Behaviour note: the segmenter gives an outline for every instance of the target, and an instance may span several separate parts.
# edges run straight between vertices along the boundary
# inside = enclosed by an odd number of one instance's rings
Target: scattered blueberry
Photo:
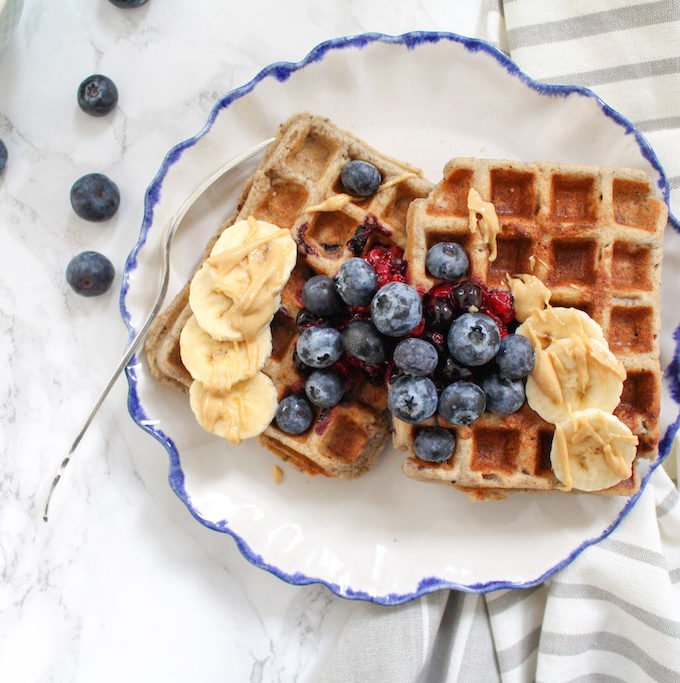
[[[453,292],[453,297],[459,309],[463,311],[467,311],[472,307],[481,308],[483,301],[483,291],[481,286],[469,280],[455,284]]]
[[[103,116],[111,112],[115,107],[118,101],[118,91],[113,81],[106,76],[98,74],[94,74],[83,80],[78,89],[77,94],[77,99],[79,107],[87,114],[97,117]]]
[[[377,329],[384,334],[397,337],[405,335],[412,331],[420,322],[422,317],[422,303],[418,292],[413,288],[403,283],[397,282],[390,282],[379,289],[371,303],[371,312],[373,321]]]
[[[456,381],[472,381],[474,378],[474,373],[471,369],[460,364],[451,355],[447,354],[440,361],[436,371],[437,377],[445,386]]]
[[[344,166],[341,175],[341,182],[343,186],[349,193],[359,197],[367,197],[375,194],[378,190],[382,181],[381,175],[378,169],[373,165],[364,161],[351,161]]]
[[[321,275],[316,275],[305,282],[302,291],[302,298],[305,308],[312,313],[319,316],[331,316],[341,312],[343,308],[343,304],[335,288],[335,284],[331,278]]]
[[[477,366],[485,364],[497,354],[500,346],[500,335],[497,325],[489,316],[481,313],[465,313],[453,322],[450,328],[447,339],[449,350],[454,359],[467,366]]]
[[[496,362],[501,376],[510,379],[519,379],[525,377],[533,370],[535,362],[535,352],[532,344],[529,339],[523,336],[515,334],[509,334],[501,340],[500,348],[496,357]]]
[[[410,338],[402,341],[397,345],[394,352],[393,359],[397,367],[407,374],[414,376],[426,376],[433,372],[437,365],[439,360],[437,351],[433,345],[423,339],[415,338]]]
[[[429,378],[404,376],[396,380],[390,387],[388,393],[388,408],[393,416],[407,423],[420,423],[433,415],[437,408],[437,392],[434,384]]]
[[[513,413],[521,408],[525,400],[524,383],[518,379],[506,379],[495,374],[491,374],[482,380],[482,387],[486,396],[487,402],[487,409],[492,412],[501,415]]]
[[[431,247],[428,251],[426,257],[426,269],[428,274],[434,277],[441,278],[452,281],[456,280],[466,274],[469,268],[469,261],[464,249],[458,243],[452,242],[440,242]]]
[[[343,349],[341,336],[339,332],[332,328],[324,328],[316,326],[308,328],[302,332],[298,340],[296,348],[300,360],[305,364],[314,368],[322,368],[330,366],[339,359],[342,354]]]
[[[8,157],[8,151],[4,142],[0,139],[0,174],[2,174],[6,166],[7,161]]]
[[[149,0],[108,0],[117,7],[125,9],[136,8],[141,6],[145,4]]]
[[[473,422],[483,414],[486,408],[486,400],[484,392],[479,386],[470,382],[460,381],[449,385],[442,391],[439,401],[438,410],[440,415],[448,422],[455,425],[467,425]]]
[[[275,418],[277,426],[284,432],[295,435],[305,432],[311,425],[313,418],[313,411],[307,400],[300,396],[296,395],[289,395],[280,401],[276,411]]]
[[[369,305],[378,288],[378,281],[374,268],[363,258],[354,257],[342,264],[336,276],[335,280],[337,291],[344,302],[350,306],[364,306]]]
[[[444,462],[450,458],[455,448],[456,440],[455,435],[453,431],[437,427],[429,427],[419,429],[414,440],[414,451],[418,458],[427,462]]]
[[[424,308],[424,315],[427,327],[429,330],[447,332],[455,316],[454,308],[451,302],[447,297],[441,296],[435,296],[428,299],[427,303]]]
[[[342,332],[342,342],[345,349],[348,354],[357,358],[370,365],[376,365],[382,363],[386,360],[386,352],[384,343],[382,338],[373,325],[367,321],[353,321],[346,326]]]
[[[114,266],[108,258],[98,252],[90,251],[84,251],[72,258],[66,269],[66,280],[76,293],[85,296],[95,296],[106,292],[110,287],[115,275]]]
[[[344,391],[344,383],[338,374],[331,370],[317,370],[308,377],[305,387],[305,393],[312,404],[324,408],[328,408],[337,404],[342,398]]]
[[[75,182],[71,188],[70,199],[73,209],[78,216],[88,221],[101,222],[110,219],[116,212],[119,206],[120,200],[119,190],[115,183],[106,176],[98,173],[92,173],[82,177]]]

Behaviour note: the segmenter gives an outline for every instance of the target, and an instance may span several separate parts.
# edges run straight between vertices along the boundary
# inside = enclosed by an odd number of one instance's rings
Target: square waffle
[[[655,458],[659,439],[659,413],[661,378],[658,343],[662,240],[668,210],[664,202],[655,198],[647,175],[637,170],[600,168],[595,166],[466,159],[454,159],[445,166],[444,178],[427,198],[413,201],[408,214],[408,242],[406,252],[412,284],[426,292],[435,282],[425,271],[426,250],[439,241],[458,241],[470,257],[470,276],[492,287],[505,286],[505,274],[534,273],[552,290],[551,305],[580,308],[600,324],[611,349],[627,370],[621,401],[614,413],[640,438],[632,477],[598,493],[628,495],[639,489],[637,458]],[[413,479],[450,484],[467,492],[474,499],[503,498],[509,491],[536,492],[557,490],[558,482],[551,469],[550,454],[554,426],[542,420],[526,403],[518,413],[500,416],[487,412],[468,427],[454,427],[435,415],[428,423],[456,431],[457,446],[450,460],[439,464],[425,462],[413,455],[404,462],[404,472]],[[497,259],[489,263],[487,248],[480,235],[469,231],[467,198],[470,187],[476,188],[483,200],[494,203],[501,229],[497,238]],[[418,426],[394,420],[394,446],[413,453],[413,443]]]
[[[379,153],[354,136],[338,128],[326,119],[303,112],[285,122],[241,196],[237,213],[220,231],[249,216],[289,229],[298,244],[298,262],[282,294],[282,304],[272,323],[273,351],[263,370],[274,381],[279,398],[302,389],[305,384],[293,361],[293,351],[298,335],[294,320],[302,305],[300,294],[304,281],[315,274],[334,276],[342,262],[353,256],[360,255],[377,244],[406,246],[406,216],[411,200],[428,196],[432,187],[420,170]],[[260,437],[260,442],[276,454],[306,473],[352,479],[366,473],[375,462],[387,438],[387,422],[383,414],[386,402],[386,389],[360,380],[340,404],[317,415],[312,428],[303,435],[287,435],[272,424]],[[191,313],[188,300],[189,288],[187,284],[150,328],[145,347],[146,356],[152,375],[165,384],[187,391],[192,379],[180,360],[179,336]],[[336,210],[306,212],[310,208],[343,191],[339,176],[345,163],[357,159],[368,161],[379,169],[386,187],[370,198],[352,201]],[[204,256],[209,255],[214,239],[206,249]]]

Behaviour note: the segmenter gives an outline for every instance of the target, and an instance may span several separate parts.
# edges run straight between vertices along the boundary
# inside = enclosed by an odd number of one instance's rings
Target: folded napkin
[[[483,595],[441,591],[397,608],[355,603],[334,648],[314,679],[325,682],[464,681],[680,681],[680,494],[663,468],[657,469],[634,508],[610,536],[581,553],[572,564],[541,585],[529,589],[497,591]],[[680,4],[677,0],[652,1],[626,0],[485,0],[484,23],[488,40],[509,54],[527,74],[546,83],[586,85],[634,123],[648,139],[669,176],[673,213],[680,215]],[[669,226],[664,255],[665,272],[680,273],[680,238]],[[667,365],[673,354],[671,339],[662,344],[662,364]],[[680,317],[676,306],[663,313]]]

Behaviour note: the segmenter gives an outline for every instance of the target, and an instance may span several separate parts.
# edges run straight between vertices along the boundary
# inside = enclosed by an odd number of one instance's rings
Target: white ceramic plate
[[[349,482],[307,477],[286,466],[283,484],[275,486],[270,470],[279,460],[252,440],[236,448],[204,432],[193,419],[185,396],[154,381],[139,357],[128,366],[130,413],[136,422],[165,445],[170,457],[170,485],[200,523],[233,536],[246,559],[292,583],[322,582],[338,595],[388,604],[401,603],[442,587],[481,591],[537,584],[571,561],[585,547],[611,532],[635,501],[617,497],[545,495],[512,497],[502,502],[470,503],[465,495],[444,487],[414,482],[401,474],[402,454],[387,448],[376,468],[361,480]],[[159,273],[160,234],[179,204],[202,179],[227,160],[275,133],[278,124],[302,109],[327,116],[383,152],[422,167],[432,183],[439,181],[444,163],[454,155],[586,163],[639,168],[648,172],[666,199],[669,187],[654,153],[633,126],[586,90],[539,85],[521,72],[509,59],[485,43],[449,34],[417,33],[396,37],[373,34],[331,41],[316,48],[299,64],[273,64],[246,85],[228,94],[216,105],[203,132],[171,149],[147,193],[145,215],[139,240],[128,259],[120,307],[132,335],[150,308]],[[256,166],[255,162],[225,179],[188,216],[175,243],[169,298],[181,288],[218,224],[233,211],[240,186]],[[677,423],[677,408],[664,390],[664,426],[663,455],[667,454]],[[669,357],[673,354],[670,328],[662,333]]]

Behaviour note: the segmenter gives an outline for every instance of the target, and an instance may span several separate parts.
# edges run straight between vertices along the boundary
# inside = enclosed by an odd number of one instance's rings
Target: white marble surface
[[[139,10],[121,11],[105,0],[28,0],[17,33],[0,57],[0,135],[10,151],[8,166],[0,181],[0,227],[4,236],[0,257],[0,403],[2,467],[0,497],[0,678],[7,681],[310,681],[354,603],[335,598],[323,586],[292,587],[245,562],[231,539],[201,527],[167,486],[167,458],[163,447],[134,425],[126,410],[126,382],[121,379],[93,424],[57,494],[49,526],[40,521],[42,505],[55,468],[123,350],[128,337],[118,311],[118,291],[125,257],[135,242],[141,221],[144,191],[170,147],[201,129],[215,100],[232,88],[245,82],[273,60],[299,60],[318,42],[336,36],[371,31],[397,33],[417,29],[442,29],[482,36],[481,0],[355,0],[237,3],[219,1],[153,0]],[[67,197],[73,180],[92,170],[108,174],[120,187],[123,202],[114,220],[104,224],[86,223],[73,214]],[[110,293],[92,300],[76,296],[66,284],[63,273],[69,259],[84,248],[102,251],[116,264],[117,276]],[[94,120],[77,109],[75,93],[81,79],[94,72],[112,76],[120,91],[119,108],[109,117]]]

